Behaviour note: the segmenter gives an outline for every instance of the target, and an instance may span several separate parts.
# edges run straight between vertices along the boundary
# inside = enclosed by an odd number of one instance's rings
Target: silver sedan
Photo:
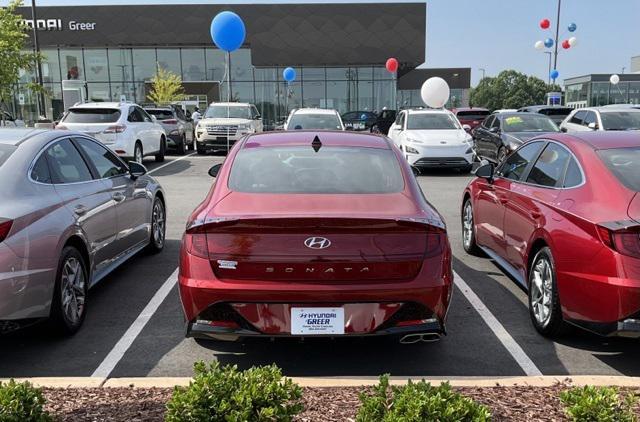
[[[54,327],[63,334],[73,334],[80,328],[87,311],[87,296],[89,289],[117,267],[143,249],[158,253],[163,249],[165,241],[166,206],[164,192],[156,180],[146,174],[145,167],[137,163],[126,164],[98,141],[81,133],[24,129],[1,129],[0,134],[0,333],[14,330],[24,325],[48,318]]]

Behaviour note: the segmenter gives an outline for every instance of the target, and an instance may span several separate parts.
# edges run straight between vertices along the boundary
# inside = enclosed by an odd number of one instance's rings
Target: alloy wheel
[[[152,221],[152,227],[153,241],[156,247],[160,249],[163,246],[165,237],[165,218],[164,209],[161,202],[157,199],[154,204],[153,210]]]
[[[500,163],[505,160],[505,159],[507,155],[506,150],[503,148],[501,148],[498,155],[498,163]]]
[[[136,145],[134,155],[134,160],[138,163],[142,164],[143,160],[142,150],[140,146]]]
[[[473,215],[471,203],[469,200],[465,205],[463,213],[463,240],[465,248],[470,248],[473,234]]]
[[[83,268],[81,263],[76,257],[69,257],[65,262],[63,266],[61,282],[61,298],[62,310],[66,319],[73,325],[78,324],[82,317],[85,309],[85,302],[86,298],[85,291],[85,277]]]
[[[551,266],[547,258],[542,255],[534,265],[533,272],[533,278],[531,284],[531,303],[533,314],[540,326],[545,327],[549,322],[551,315],[551,309],[553,293],[552,288],[552,275]]]

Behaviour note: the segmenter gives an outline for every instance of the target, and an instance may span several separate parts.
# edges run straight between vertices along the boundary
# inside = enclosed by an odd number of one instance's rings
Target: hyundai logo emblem
[[[312,249],[323,249],[327,248],[331,245],[331,241],[329,239],[322,237],[309,237],[311,238],[307,238],[304,242],[305,246]]]

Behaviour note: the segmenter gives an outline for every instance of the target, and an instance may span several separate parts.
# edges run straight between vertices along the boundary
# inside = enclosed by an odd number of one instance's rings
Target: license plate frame
[[[311,336],[322,335],[344,335],[345,331],[345,327],[344,308],[340,307],[292,307],[290,310],[291,324],[291,335]]]

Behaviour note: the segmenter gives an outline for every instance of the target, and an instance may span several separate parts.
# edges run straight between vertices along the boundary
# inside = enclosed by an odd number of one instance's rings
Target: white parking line
[[[179,157],[176,159],[162,165],[158,167],[147,172],[147,174],[150,174],[155,172],[167,166],[184,159],[194,155],[195,153],[196,152],[192,152],[192,153]]]
[[[464,295],[498,339],[522,369],[527,376],[537,376],[542,375],[542,373],[524,351],[496,318],[467,284],[455,271],[454,274],[454,283]]]
[[[135,320],[93,373],[91,377],[108,377],[111,373],[146,325],[173,288],[177,281],[178,273],[178,269],[176,269],[158,290]]]

